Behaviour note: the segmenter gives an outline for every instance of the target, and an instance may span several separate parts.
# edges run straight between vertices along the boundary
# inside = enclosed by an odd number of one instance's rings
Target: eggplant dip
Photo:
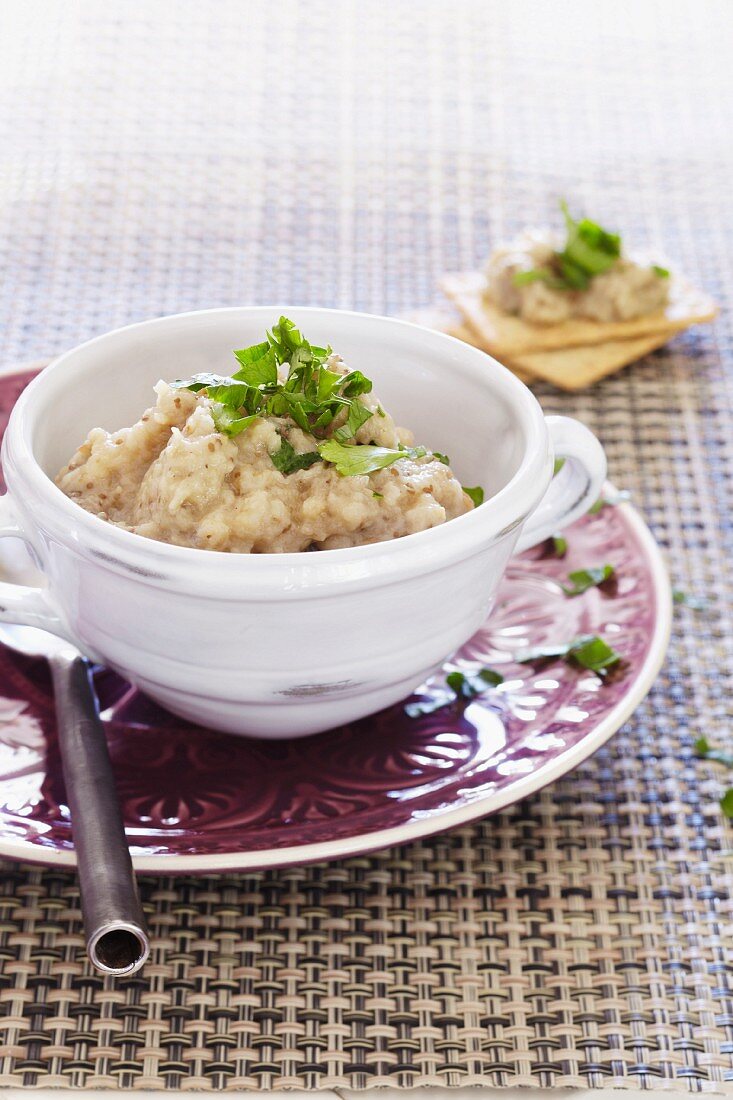
[[[392,539],[440,525],[482,503],[482,489],[463,489],[449,468],[447,457],[415,445],[411,432],[396,425],[372,393],[372,382],[359,370],[350,370],[331,349],[311,346],[289,320],[282,317],[262,343],[234,352],[240,367],[231,377],[207,374],[156,386],[157,401],[133,426],[111,433],[96,427],[55,480],[64,493],[86,510],[115,525],[153,539],[183,546],[237,553],[274,553],[343,548]]]
[[[586,218],[575,221],[563,202],[562,207],[566,222],[566,240],[548,231],[527,230],[513,242],[495,249],[486,267],[485,301],[534,324],[556,324],[578,317],[603,322],[628,321],[664,309],[669,300],[669,271],[657,265],[638,262],[623,253],[619,235],[608,231]]]

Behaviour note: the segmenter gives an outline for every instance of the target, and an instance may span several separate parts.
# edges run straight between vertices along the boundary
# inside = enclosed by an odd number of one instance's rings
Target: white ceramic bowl
[[[26,388],[12,414],[3,445],[3,467],[9,492],[0,502],[0,536],[21,537],[29,544],[48,581],[43,590],[0,583],[0,620],[43,627],[70,638],[89,656],[112,667],[176,714],[221,730],[270,738],[306,735],[370,713],[403,698],[474,632],[486,617],[509,557],[579,517],[598,496],[607,470],[602,447],[585,427],[564,417],[545,417],[530,391],[498,363],[458,340],[401,321],[347,312],[276,307],[221,309],[164,317],[111,332],[64,354]],[[55,486],[52,479],[94,425],[114,429],[133,423],[152,401],[154,382],[200,371],[229,372],[233,349],[257,341],[282,312],[293,318],[311,341],[330,345],[374,380],[374,390],[399,423],[411,428],[420,442],[450,455],[452,467],[463,484],[484,486],[488,500],[476,510],[439,527],[389,542],[309,554],[233,555],[161,544],[117,528],[82,510]],[[568,459],[560,473],[552,479],[555,455]]]

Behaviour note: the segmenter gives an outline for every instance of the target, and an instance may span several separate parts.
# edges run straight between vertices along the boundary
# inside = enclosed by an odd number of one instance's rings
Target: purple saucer
[[[535,549],[514,560],[507,573],[492,617],[444,671],[488,666],[502,673],[505,682],[474,700],[458,704],[445,688],[444,674],[425,684],[418,694],[447,704],[422,717],[408,717],[402,704],[329,733],[294,741],[259,742],[208,731],[170,715],[111,672],[100,668],[95,679],[136,868],[165,873],[242,870],[337,858],[428,835],[491,813],[532,793],[580,762],[617,730],[650,688],[666,650],[670,616],[669,584],[658,550],[637,512],[623,504],[584,518],[567,531],[568,553],[562,561]],[[44,662],[0,649],[0,855],[58,865],[74,863],[73,848],[57,746],[50,677]],[[525,647],[569,641],[580,634],[601,634],[623,656],[624,664],[607,682],[557,659],[538,666],[516,664],[512,655]],[[611,562],[616,568],[617,582],[569,599],[560,588],[569,571]],[[30,376],[16,373],[0,377],[0,422],[4,428],[11,405]]]

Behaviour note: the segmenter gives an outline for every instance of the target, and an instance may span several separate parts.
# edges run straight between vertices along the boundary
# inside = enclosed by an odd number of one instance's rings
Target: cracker
[[[530,383],[538,379],[546,381],[565,391],[580,390],[627,366],[668,342],[676,334],[666,331],[627,340],[618,340],[550,351],[525,353],[511,359],[495,356],[521,380]],[[441,331],[483,350],[480,336],[460,319],[449,306],[437,305],[414,313],[405,319]]]
[[[600,344],[592,344],[551,351],[528,353],[518,356],[509,366],[513,371],[526,370],[534,378],[550,382],[559,388],[570,391],[582,389],[627,366],[665,344],[676,333],[667,331],[633,339],[610,341]]]
[[[718,310],[711,298],[678,276],[671,276],[670,301],[666,309],[633,320],[620,322],[600,322],[578,318],[552,325],[536,325],[504,312],[483,300],[484,276],[480,271],[447,275],[441,282],[441,287],[458,308],[465,320],[479,337],[482,347],[502,360],[513,360],[527,352],[551,351],[586,345],[604,344],[610,341],[630,340],[657,335],[669,339],[672,334],[694,324],[712,320]]]
[[[671,334],[665,333],[640,337],[634,340],[613,341],[545,352],[526,353],[503,363],[524,381],[543,380],[567,391],[580,390],[627,366],[668,342]],[[444,330],[450,334],[478,346],[478,337],[466,326],[458,324]]]

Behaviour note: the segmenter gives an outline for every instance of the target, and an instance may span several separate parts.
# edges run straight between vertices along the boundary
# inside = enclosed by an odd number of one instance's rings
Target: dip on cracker
[[[575,221],[564,202],[562,208],[566,222],[566,239],[547,231],[527,230],[515,241],[497,248],[488,260],[484,298],[488,302],[533,324],[557,324],[575,317],[602,322],[627,321],[664,309],[669,300],[669,271],[659,265],[641,262],[623,253],[619,235],[607,231],[587,218]]]
[[[620,237],[587,218],[575,220],[562,203],[566,224],[565,238],[548,231],[526,230],[516,241],[495,248],[484,271],[467,271],[445,274],[439,285],[460,313],[462,335],[524,377],[543,379],[568,390],[581,389],[668,342],[677,332],[714,318],[718,308],[706,293],[690,284],[680,273],[623,251]]]

